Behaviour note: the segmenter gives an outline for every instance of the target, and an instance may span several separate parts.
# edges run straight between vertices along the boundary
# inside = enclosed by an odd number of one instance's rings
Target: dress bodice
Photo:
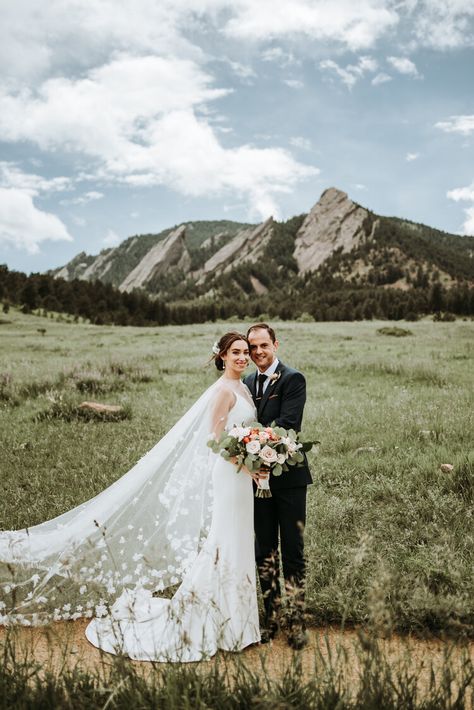
[[[248,424],[251,422],[256,421],[257,413],[254,404],[244,394],[235,393],[236,400],[229,412],[228,415],[225,428],[229,429],[235,426],[240,426]]]

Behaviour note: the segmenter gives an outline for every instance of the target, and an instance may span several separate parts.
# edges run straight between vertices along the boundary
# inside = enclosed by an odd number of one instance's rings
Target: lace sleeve
[[[211,415],[211,431],[217,439],[223,431],[226,423],[229,412],[235,402],[235,395],[230,389],[222,388],[217,394],[212,406]]]

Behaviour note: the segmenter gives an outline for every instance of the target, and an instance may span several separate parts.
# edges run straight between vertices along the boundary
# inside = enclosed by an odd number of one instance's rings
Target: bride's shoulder
[[[214,392],[214,403],[222,405],[227,404],[230,406],[234,404],[236,400],[236,396],[235,392],[230,385],[224,382],[220,382],[216,388]]]

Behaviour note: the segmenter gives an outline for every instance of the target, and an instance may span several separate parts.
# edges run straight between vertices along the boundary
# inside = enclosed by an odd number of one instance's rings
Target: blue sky
[[[25,271],[41,271],[61,265],[81,251],[95,254],[133,234],[155,232],[192,219],[228,219],[257,222],[271,215],[280,220],[309,210],[328,186],[344,189],[352,199],[380,214],[401,216],[459,234],[474,234],[474,0],[242,0],[55,0],[40,4],[28,0],[0,5],[0,263]]]

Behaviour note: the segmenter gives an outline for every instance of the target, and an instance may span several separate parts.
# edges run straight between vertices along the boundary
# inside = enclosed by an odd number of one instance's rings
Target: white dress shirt
[[[275,358],[271,365],[270,365],[265,371],[261,372],[258,369],[257,374],[263,374],[267,375],[267,379],[265,381],[263,385],[263,389],[262,394],[265,392],[271,381],[269,378],[270,375],[274,374],[279,364],[279,362],[278,358]]]

